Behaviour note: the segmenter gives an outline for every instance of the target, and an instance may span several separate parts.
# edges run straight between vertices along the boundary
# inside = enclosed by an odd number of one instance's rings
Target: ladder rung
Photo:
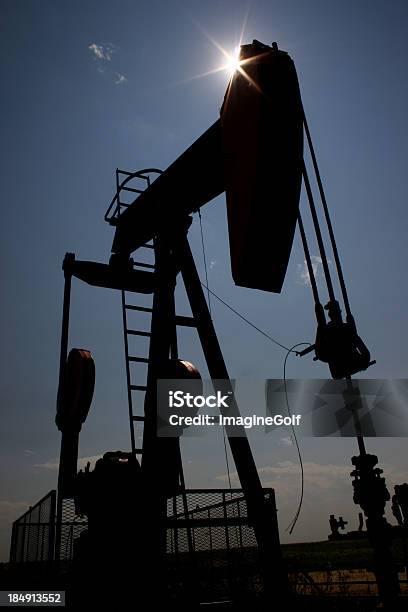
[[[195,317],[184,316],[180,315],[176,315],[175,319],[176,325],[184,326],[189,327],[196,327],[196,322],[194,318]]]
[[[147,386],[143,385],[130,385],[130,389],[132,390],[145,391],[147,390]]]
[[[145,421],[145,417],[143,416],[141,416],[133,415],[132,418],[133,421],[139,422],[143,422]]]
[[[122,190],[134,193],[139,193],[139,194],[143,193],[143,190],[138,189],[134,188],[126,187],[127,186],[124,186],[120,187],[121,192]]]
[[[127,176],[131,176],[135,174],[134,172],[131,172],[119,169],[118,167],[117,169],[117,173],[126,175]]]
[[[155,269],[155,266],[156,265],[147,263],[135,261],[133,263],[134,266],[147,268],[151,269]]]
[[[129,310],[131,310],[143,312],[152,312],[152,308],[139,306],[135,305],[125,304],[125,308]]]
[[[136,448],[135,450],[135,454],[143,454],[143,449],[141,448]]]
[[[128,361],[132,362],[143,363],[149,363],[149,359],[144,357],[129,356],[128,359]]]
[[[137,330],[132,330],[126,329],[126,333],[132,335],[140,336],[145,337],[150,337],[151,335],[151,333],[149,332]]]

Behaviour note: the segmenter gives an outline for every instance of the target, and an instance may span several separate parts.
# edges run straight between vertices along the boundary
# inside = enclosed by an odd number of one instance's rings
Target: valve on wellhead
[[[354,491],[353,499],[356,504],[360,505],[366,516],[373,516],[382,517],[385,511],[386,502],[390,500],[390,495],[386,486],[385,478],[381,476],[383,470],[377,467],[378,460],[377,456],[369,454],[365,454],[352,457],[352,464],[356,467],[351,474],[353,478],[352,484]]]

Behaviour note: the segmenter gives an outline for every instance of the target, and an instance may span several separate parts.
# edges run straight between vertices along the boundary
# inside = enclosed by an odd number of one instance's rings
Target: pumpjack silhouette
[[[288,53],[255,40],[240,49],[240,67],[229,82],[219,119],[164,171],[150,168],[134,172],[116,170],[116,192],[104,219],[116,229],[109,264],[77,260],[74,254],[67,254],[63,266],[65,278],[57,423],[63,435],[58,491],[57,550],[61,550],[61,530],[64,500],[74,495],[77,511],[88,516],[89,528],[80,547],[79,557],[95,562],[102,577],[114,576],[113,592],[118,585],[135,587],[128,570],[135,563],[138,588],[151,597],[152,605],[163,603],[169,595],[166,548],[168,500],[177,493],[182,496],[186,518],[190,516],[187,505],[179,438],[163,441],[157,437],[157,381],[167,372],[182,380],[201,375],[179,357],[177,333],[180,327],[196,328],[211,378],[224,393],[233,390],[187,238],[192,214],[225,190],[227,209],[232,277],[239,286],[276,293],[282,290],[295,232],[299,228],[314,299],[317,324],[316,342],[299,356],[314,351],[316,359],[328,364],[332,378],[347,379],[375,363],[358,332],[351,309],[313,144],[303,108],[295,66]],[[131,452],[106,453],[93,470],[76,473],[79,431],[88,411],[93,387],[88,355],[77,353],[82,374],[68,385],[71,357],[67,358],[72,278],[121,292],[131,443]],[[272,602],[287,602],[292,596],[280,548],[276,513],[264,493],[245,431],[238,438],[225,429],[246,503],[248,520],[256,538],[263,599],[268,608]],[[354,500],[365,512],[378,564],[377,579],[384,601],[394,601],[399,589],[391,561],[387,569],[379,556],[387,551],[384,522],[385,486],[372,455],[366,454],[362,435],[358,435],[360,455],[354,458]],[[310,152],[346,315],[344,322],[335,293],[303,151],[304,133]],[[321,304],[299,203],[303,180],[322,262],[329,299],[325,309]],[[175,289],[178,278],[182,278],[192,314],[191,318],[176,313]],[[184,601],[191,609],[199,604],[196,578],[190,573]],[[149,330],[132,329],[128,316],[135,311],[152,316]],[[135,337],[149,340],[148,356],[132,355],[129,341]],[[135,362],[147,365],[146,385],[133,384],[131,367]],[[152,308],[132,304],[128,297],[142,294],[152,296]],[[134,392],[145,394],[143,414],[135,414]],[[153,252],[154,264],[134,260],[132,253]],[[188,519],[185,524],[190,553],[195,553]],[[142,427],[143,445],[136,447],[135,425]],[[233,397],[230,415],[239,415],[239,409]],[[106,548],[102,547],[102,533],[106,539]]]

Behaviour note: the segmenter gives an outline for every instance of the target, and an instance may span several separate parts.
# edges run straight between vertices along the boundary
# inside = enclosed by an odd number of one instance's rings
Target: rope
[[[295,444],[297,451],[301,473],[301,490],[300,497],[297,510],[291,522],[286,529],[291,535],[296,524],[300,514],[303,502],[304,494],[304,473],[303,462],[301,453],[298,441],[293,424],[291,424],[292,434]],[[305,345],[310,345],[310,343],[303,342],[294,345],[288,351],[285,357],[283,369],[284,385],[286,406],[287,410],[289,416],[292,417],[291,409],[290,408],[287,390],[286,379],[286,370],[287,360],[289,356],[297,347]]]
[[[311,285],[314,298],[315,304],[320,304],[320,302],[317,285],[313,268],[309,249],[305,232],[303,222],[299,211],[298,216],[298,223],[302,242],[303,246]]]
[[[201,212],[199,208],[198,211],[200,227],[201,238],[203,257],[204,265],[207,290],[208,300],[208,304],[210,315],[211,317],[211,306],[210,293],[208,279],[208,275],[206,258],[205,247],[203,231],[202,222]]]
[[[311,136],[304,110],[302,108],[303,116],[303,121],[306,135],[314,169],[318,185],[321,200],[330,239],[341,289],[344,303],[347,315],[351,317],[351,311],[346,287],[336,242],[330,216],[324,190],[317,161]]]
[[[229,486],[231,499],[232,499],[232,486],[231,481],[229,464],[226,440],[225,426],[223,425],[222,429],[223,431],[223,438],[225,455],[227,471],[228,479]]]
[[[226,302],[221,298],[214,292],[208,288],[208,286],[201,281],[202,286],[208,290],[212,296],[213,296],[240,318],[247,324],[253,328],[261,334],[267,338],[273,343],[286,351],[290,350],[289,348],[282,344],[271,336],[266,332],[258,327],[252,322]]]
[[[334,291],[329,268],[323,240],[320,228],[319,222],[309,179],[304,161],[302,163],[302,172],[303,176],[313,222],[313,223],[321,257],[326,282],[330,300],[334,303],[335,299]]]

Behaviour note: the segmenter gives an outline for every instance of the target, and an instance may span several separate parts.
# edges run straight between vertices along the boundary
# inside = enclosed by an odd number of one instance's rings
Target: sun
[[[241,62],[239,59],[240,51],[240,47],[236,47],[233,52],[232,54],[227,53],[225,54],[227,58],[227,62],[224,66],[225,69],[228,73],[231,78],[234,74],[239,68],[241,64]]]

